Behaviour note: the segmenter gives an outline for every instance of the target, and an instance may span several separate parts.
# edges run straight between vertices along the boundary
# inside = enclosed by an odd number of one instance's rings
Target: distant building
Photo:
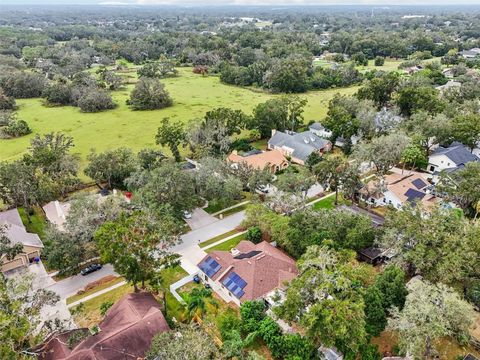
[[[472,49],[459,52],[459,55],[466,59],[471,59],[475,58],[480,55],[480,48],[472,48]]]
[[[308,157],[314,152],[316,152],[320,155],[330,151],[332,147],[331,141],[322,138],[310,131],[305,131],[301,133],[289,132],[291,131],[283,132],[272,129],[272,136],[268,142],[268,148],[272,150],[279,150],[285,157],[290,157],[292,162],[304,165]]]
[[[309,130],[313,133],[322,138],[326,139],[330,139],[332,135],[332,132],[326,128],[320,123],[318,122],[314,122],[309,126]],[[339,147],[343,147],[345,144],[345,139],[342,137],[338,137],[335,142],[335,146]],[[360,139],[360,137],[356,136],[352,136],[351,139],[352,144],[355,145]]]
[[[2,273],[18,269],[27,266],[35,260],[35,258],[40,258],[41,252],[44,246],[41,240],[37,234],[29,233],[24,226],[19,213],[17,209],[0,212],[0,228],[4,229],[6,237],[9,239],[12,245],[21,244],[23,247],[21,252],[10,261],[5,254],[0,258],[1,262],[1,269]]]
[[[273,174],[288,167],[289,164],[283,153],[278,150],[264,151],[255,150],[243,154],[239,154],[235,149],[227,158],[227,161],[234,167],[241,163],[245,164],[255,169],[263,170],[264,169],[268,169],[269,172]]]
[[[231,251],[213,251],[204,257],[198,265],[201,278],[207,283],[224,299],[239,305],[245,301],[263,298],[276,289],[282,288],[285,282],[291,281],[298,273],[295,260],[269,243],[264,241],[256,245],[249,241],[242,241]]]
[[[457,81],[449,80],[446,84],[438,86],[436,86],[436,89],[442,92],[451,88],[459,88],[463,85],[461,83]]]

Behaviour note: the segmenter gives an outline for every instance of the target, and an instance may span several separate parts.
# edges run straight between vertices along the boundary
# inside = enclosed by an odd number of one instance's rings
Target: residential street
[[[113,266],[110,264],[105,264],[103,268],[99,270],[85,276],[80,275],[76,275],[59,281],[54,284],[46,288],[55,292],[63,299],[67,298],[75,294],[89,283],[100,279],[109,275],[120,276],[113,270]]]

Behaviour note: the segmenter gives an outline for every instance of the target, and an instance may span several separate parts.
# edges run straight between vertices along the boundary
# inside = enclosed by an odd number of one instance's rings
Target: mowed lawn
[[[32,137],[36,134],[42,134],[54,131],[61,131],[73,137],[75,145],[74,152],[80,154],[83,168],[88,154],[92,148],[98,152],[123,146],[131,147],[135,152],[146,147],[155,147],[155,135],[162,118],[167,117],[179,122],[186,123],[202,117],[207,111],[217,107],[226,107],[243,110],[250,115],[254,106],[276,95],[228,85],[222,84],[216,76],[204,76],[192,74],[191,68],[180,68],[180,76],[162,80],[174,101],[174,106],[165,109],[150,111],[131,111],[126,104],[132,85],[123,90],[114,92],[113,97],[118,107],[112,110],[93,114],[82,113],[75,107],[45,107],[40,99],[25,99],[17,101],[19,107],[18,116],[28,122],[33,131],[31,135],[9,140],[0,140],[0,161],[16,159],[26,152]],[[326,116],[328,103],[335,93],[352,94],[358,89],[353,87],[350,88],[311,92],[300,95],[309,99],[305,112],[305,120],[320,120]]]

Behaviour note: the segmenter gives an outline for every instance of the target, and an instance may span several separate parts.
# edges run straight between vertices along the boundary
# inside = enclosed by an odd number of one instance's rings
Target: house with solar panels
[[[418,173],[413,173],[406,175],[392,173],[394,174],[387,175],[383,181],[378,179],[370,181],[360,192],[361,198],[369,204],[375,206],[385,206],[390,205],[398,209],[407,203],[412,203],[421,202],[426,209],[431,208],[438,200],[431,192],[431,185],[424,176]]]
[[[200,271],[199,275],[205,283],[209,284],[216,293],[227,302],[232,302],[240,306],[242,302],[260,299],[265,299],[273,292],[284,287],[290,281],[297,276],[298,272],[295,260],[266,241],[254,245],[251,241],[241,241],[232,251],[214,251],[205,256],[198,265]]]

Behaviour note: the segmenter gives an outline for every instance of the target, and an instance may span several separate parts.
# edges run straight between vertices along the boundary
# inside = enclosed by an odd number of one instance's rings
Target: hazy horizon
[[[381,0],[338,0],[334,1],[330,0],[323,1],[315,0],[206,0],[199,4],[198,2],[190,0],[4,0],[3,5],[111,5],[162,6],[181,6],[198,7],[207,6],[211,7],[226,6],[336,6],[357,6],[361,5],[370,6],[432,6],[436,7],[441,6],[480,5],[480,0],[461,0],[456,2],[451,0],[414,0],[410,1],[396,0],[389,1]]]

